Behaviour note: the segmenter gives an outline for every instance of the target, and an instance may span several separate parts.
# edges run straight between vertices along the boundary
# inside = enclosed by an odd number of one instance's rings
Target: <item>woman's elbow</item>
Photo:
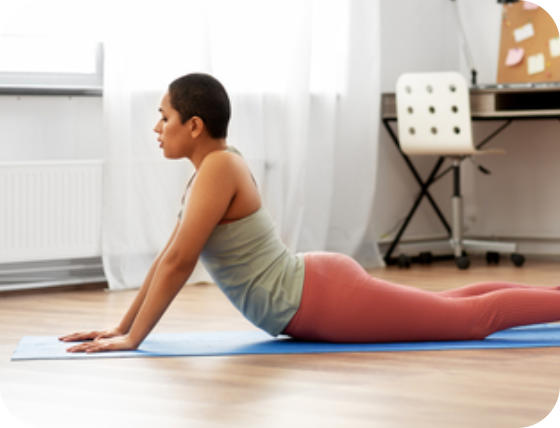
[[[186,254],[182,254],[178,252],[168,251],[161,260],[161,264],[165,266],[168,270],[174,273],[179,274],[190,275],[196,264],[198,259],[197,255]]]

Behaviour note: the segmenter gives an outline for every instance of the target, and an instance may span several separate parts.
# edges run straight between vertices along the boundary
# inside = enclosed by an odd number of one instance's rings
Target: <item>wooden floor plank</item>
[[[556,401],[560,385],[560,348],[530,349],[283,355],[254,355],[242,356],[9,362],[10,356],[22,335],[58,335],[80,329],[111,327],[117,322],[134,296],[134,291],[111,292],[97,289],[0,295],[0,395],[14,415],[33,426],[152,427],[285,427],[313,426],[334,427],[519,427],[534,424],[548,413]],[[559,263],[530,261],[521,269],[506,264],[488,267],[476,261],[468,271],[459,271],[451,264],[441,263],[404,270],[393,268],[373,270],[371,274],[385,279],[435,291],[485,280],[503,280],[541,285],[560,285]],[[233,330],[255,329],[250,323],[243,319],[214,285],[188,285],[181,292],[155,330],[162,332]]]

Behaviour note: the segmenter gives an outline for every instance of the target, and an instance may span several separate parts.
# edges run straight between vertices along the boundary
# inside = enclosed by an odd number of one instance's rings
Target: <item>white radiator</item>
[[[78,161],[8,162],[0,163],[0,264],[4,263],[96,257],[101,255],[102,161],[98,160]]]

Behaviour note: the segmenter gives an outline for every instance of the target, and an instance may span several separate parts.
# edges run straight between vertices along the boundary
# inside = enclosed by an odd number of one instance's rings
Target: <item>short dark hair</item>
[[[231,113],[230,101],[226,91],[222,84],[216,79],[208,74],[198,73],[191,73],[178,78],[169,85],[168,91],[171,104],[179,113],[183,124],[193,116],[197,116],[202,119],[211,137],[216,138],[223,138],[227,137],[227,133],[228,125]]]

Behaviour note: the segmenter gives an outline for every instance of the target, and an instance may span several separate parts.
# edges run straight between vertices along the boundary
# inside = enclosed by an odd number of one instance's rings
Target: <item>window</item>
[[[349,46],[349,0],[315,0],[304,2],[297,0],[269,1],[255,0],[214,0],[205,4],[210,17],[208,30],[212,56],[212,69],[226,81],[229,89],[235,92],[282,92],[288,87],[294,87],[294,81],[306,74],[310,92],[317,94],[335,94],[343,91],[347,67],[346,59]],[[240,9],[251,13],[239,13]]]
[[[103,49],[102,44],[91,40],[58,36],[16,35],[0,35],[0,93],[29,94],[100,95],[102,91]]]

